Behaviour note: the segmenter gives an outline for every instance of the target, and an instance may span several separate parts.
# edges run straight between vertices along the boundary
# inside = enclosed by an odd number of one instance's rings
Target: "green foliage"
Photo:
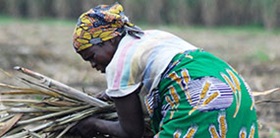
[[[0,24],[5,25],[5,24],[14,23],[16,22],[22,24],[28,24],[32,23],[37,24],[44,24],[48,25],[59,24],[68,26],[72,26],[76,24],[76,20],[72,20],[60,19],[50,18],[46,17],[39,19],[41,20],[37,19],[21,18],[17,18],[9,16],[4,15],[0,15]]]
[[[6,24],[12,22],[12,21],[11,17],[10,17],[6,15],[0,15],[0,24]]]
[[[276,138],[277,136],[277,131],[274,127],[270,132],[269,134],[269,138]]]
[[[267,32],[263,26],[257,25],[245,25],[241,26],[221,26],[213,28],[214,29],[218,32],[226,34],[236,34],[249,33],[249,35],[253,35],[265,33]]]
[[[267,52],[266,54],[266,52],[262,50],[258,50],[257,52],[256,50],[255,56],[258,60],[264,62],[269,61],[269,56]]]
[[[263,48],[259,47],[258,48],[257,47],[253,53],[250,54],[252,55],[248,55],[247,60],[251,61],[264,62],[262,63],[270,61],[269,53]]]
[[[212,27],[218,26],[231,25],[237,26],[241,25],[256,24],[261,25],[268,29],[272,30],[279,27],[280,23],[279,17],[280,15],[280,0],[206,0],[177,0],[173,1],[167,0],[116,0],[123,5],[127,16],[135,22],[144,22],[155,25],[163,24],[164,25],[170,24],[183,25],[200,25]],[[61,19],[76,19],[82,12],[100,4],[111,4],[117,1],[115,0],[107,0],[109,1],[97,0],[82,1],[72,0],[19,0],[0,0],[0,14],[10,15],[15,17],[42,18],[49,17]]]

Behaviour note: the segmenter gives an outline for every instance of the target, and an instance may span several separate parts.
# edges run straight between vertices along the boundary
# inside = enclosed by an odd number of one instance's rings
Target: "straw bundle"
[[[28,79],[24,77],[15,77],[28,86],[26,87],[22,87],[1,83],[0,84],[0,137],[7,138],[18,138],[29,137],[42,138],[40,137],[56,138],[63,137],[70,128],[76,124],[76,122],[92,115],[98,115],[104,119],[111,120],[117,120],[117,115],[114,106],[106,102],[101,101],[82,92],[54,80],[36,72],[20,67],[15,67],[15,69],[35,79],[35,80]],[[280,90],[278,87],[264,92],[252,92],[253,96],[260,96],[267,95]],[[152,136],[149,125],[149,121],[147,118],[146,123],[146,136]],[[266,102],[280,102],[280,101],[266,100],[258,101],[254,102],[258,104]],[[6,72],[7,75],[12,76]]]
[[[51,79],[45,76],[30,70],[20,67],[16,67],[17,70],[36,79],[21,77],[15,77],[26,85],[26,87],[12,85],[0,83],[0,122],[0,137],[7,138],[14,138],[33,137],[37,138],[44,137],[52,138],[53,137],[58,138],[63,136],[76,122],[89,116],[95,114],[99,115],[106,119],[110,120],[117,119],[117,115],[114,109],[113,105],[107,103],[99,100],[66,85]]]

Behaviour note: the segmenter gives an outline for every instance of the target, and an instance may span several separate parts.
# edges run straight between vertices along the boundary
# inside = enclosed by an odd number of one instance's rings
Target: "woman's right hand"
[[[88,117],[80,121],[69,130],[66,134],[66,135],[77,136],[82,137],[80,138],[85,138],[102,137],[108,137],[108,135],[106,134],[104,134],[98,131],[97,132],[95,127],[97,122],[99,122],[96,120],[101,120],[95,117],[97,116],[91,116],[89,117]]]
[[[83,138],[91,138],[98,135],[98,132],[94,130],[91,124],[95,117],[94,116],[90,116],[90,117],[84,119],[80,121],[69,130],[66,135],[77,136],[79,136]]]

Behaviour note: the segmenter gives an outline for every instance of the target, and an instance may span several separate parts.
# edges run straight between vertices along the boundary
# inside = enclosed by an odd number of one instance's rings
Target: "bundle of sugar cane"
[[[25,83],[27,87],[21,87],[4,83],[0,83],[0,122],[0,137],[6,138],[41,137],[56,138],[61,137],[78,121],[92,115],[97,114],[105,119],[113,120],[117,118],[117,116],[113,105],[88,95],[78,90],[61,83],[36,72],[20,67],[15,67],[15,69],[35,79],[36,81],[24,78],[26,77],[17,77],[20,81]]]
[[[95,98],[75,89],[36,72],[20,67],[15,67],[15,69],[33,78],[38,81],[34,81],[21,77],[17,77],[20,81],[25,83],[29,87],[21,87],[0,83],[0,137],[7,138],[37,137],[35,138],[46,137],[51,138],[53,137],[58,138],[64,136],[67,131],[78,121],[92,115],[97,114],[105,119],[113,120],[118,118],[113,105]],[[280,88],[276,88],[262,92],[252,92],[253,96],[258,96],[267,95],[280,90]],[[149,125],[149,119],[146,119],[146,136],[151,136],[152,134]],[[259,104],[265,102],[280,102],[280,101],[270,100],[257,101],[254,103]]]

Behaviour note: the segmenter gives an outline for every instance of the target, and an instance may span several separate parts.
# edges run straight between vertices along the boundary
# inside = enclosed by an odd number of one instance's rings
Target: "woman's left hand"
[[[93,126],[95,121],[93,121],[97,118],[95,116],[91,116],[89,117],[84,119],[80,121],[69,130],[66,135],[77,136],[79,136],[83,138],[90,138],[95,137],[101,135],[99,132],[95,131],[95,130]]]

